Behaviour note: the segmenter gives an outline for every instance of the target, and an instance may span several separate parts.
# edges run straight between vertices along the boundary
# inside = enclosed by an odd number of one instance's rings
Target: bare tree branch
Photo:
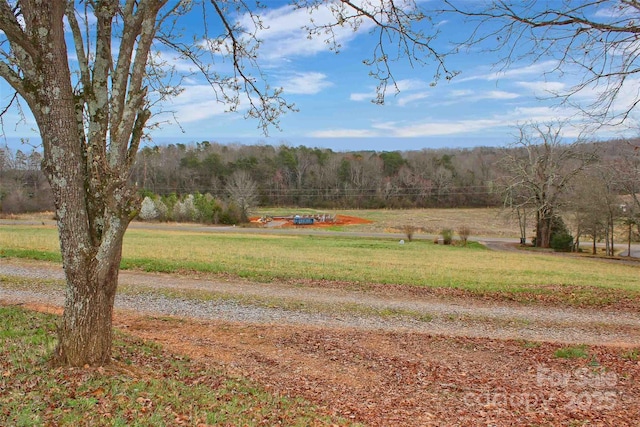
[[[444,77],[448,81],[460,73],[448,68],[445,63],[446,55],[433,48],[432,44],[439,34],[437,26],[433,25],[431,16],[427,15],[415,1],[396,2],[388,0],[370,2],[356,2],[348,0],[341,0],[335,3],[327,3],[335,19],[329,23],[318,23],[312,20],[306,28],[311,37],[325,37],[332,50],[339,51],[340,47],[335,32],[338,28],[349,27],[356,32],[367,22],[373,24],[370,32],[378,41],[369,59],[364,59],[363,63],[371,68],[370,75],[378,81],[375,103],[383,104],[389,83],[398,91],[398,87],[392,71],[392,61],[405,60],[412,65],[436,63],[432,85]],[[298,7],[308,9],[313,17],[313,11],[325,4],[320,0],[302,0],[295,3]],[[427,35],[419,26],[428,26],[431,33]]]
[[[440,12],[465,16],[473,31],[458,47],[475,46],[500,54],[503,71],[523,59],[534,62],[544,59],[556,60],[556,64],[547,74],[579,73],[579,81],[565,90],[550,93],[562,102],[577,108],[599,124],[617,125],[628,121],[640,102],[640,87],[637,83],[629,84],[631,79],[640,73],[640,7],[637,0],[601,0],[581,1],[565,0],[553,2],[494,0],[483,6],[476,3],[446,0],[447,7]],[[625,101],[621,95],[628,90],[636,90],[635,95],[631,101]],[[579,98],[581,94],[586,94],[595,90],[597,94],[590,102]]]

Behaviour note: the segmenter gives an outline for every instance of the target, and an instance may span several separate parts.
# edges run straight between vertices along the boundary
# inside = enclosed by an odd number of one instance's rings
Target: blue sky
[[[288,7],[284,1],[269,1],[261,16],[268,28],[259,33],[263,42],[258,58],[273,87],[283,87],[284,96],[300,110],[281,117],[280,130],[272,128],[268,138],[264,136],[257,122],[243,118],[244,106],[241,102],[238,113],[224,113],[225,106],[215,101],[213,91],[195,75],[185,80],[183,92],[162,107],[171,113],[155,117],[165,122],[160,129],[151,132],[152,143],[215,141],[225,143],[238,142],[246,144],[269,143],[331,148],[335,150],[407,150],[448,147],[499,146],[512,142],[516,125],[529,121],[543,122],[574,118],[576,111],[569,107],[559,107],[555,99],[548,99],[549,91],[566,89],[576,82],[576,75],[569,70],[562,76],[544,74],[557,64],[551,60],[515,63],[504,72],[493,66],[498,58],[479,51],[462,52],[447,59],[448,67],[461,73],[450,81],[442,80],[432,86],[435,62],[413,68],[405,61],[393,63],[393,70],[400,92],[390,89],[383,106],[372,103],[377,81],[368,76],[369,69],[361,62],[369,56],[373,41],[366,24],[356,32],[346,29],[337,35],[342,46],[339,54],[329,51],[322,39],[309,40],[301,27],[309,21],[308,12]],[[435,47],[447,51],[449,40],[460,40],[465,24],[458,18],[448,16],[435,20],[441,33]],[[4,130],[9,142],[24,136],[36,141],[35,126],[31,120],[14,126],[15,116],[7,115],[4,119]],[[602,130],[594,137],[604,139],[621,135],[635,136],[637,132],[617,128]],[[587,103],[596,96],[596,90],[581,93],[578,101]],[[189,69],[190,65],[163,52],[179,69]],[[197,31],[202,24],[202,17],[192,16],[189,25]],[[577,137],[580,127],[566,127],[566,138]],[[5,101],[12,93],[6,86],[0,86],[0,95]],[[318,20],[326,19],[326,14],[320,11],[313,16]],[[637,79],[629,82],[634,89],[639,87]],[[608,13],[603,9],[594,13]]]

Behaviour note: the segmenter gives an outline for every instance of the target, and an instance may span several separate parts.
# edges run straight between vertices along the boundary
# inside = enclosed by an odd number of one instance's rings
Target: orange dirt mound
[[[347,225],[368,224],[373,223],[373,221],[358,217],[352,216],[342,215],[339,214],[335,216],[334,221],[328,221],[324,222],[318,221],[314,221],[314,224],[310,225],[295,225],[292,220],[286,220],[277,226],[284,227],[316,228],[325,227],[340,225]],[[250,221],[255,223],[259,222],[259,218],[255,217],[250,219]],[[278,223],[282,220],[277,220]]]
[[[334,224],[341,225],[347,225],[368,224],[373,223],[373,221],[358,217],[342,215],[336,215],[336,219]],[[327,225],[328,223],[322,224],[324,223],[319,223],[316,225]]]
[[[364,224],[368,224],[374,222],[372,221],[357,217],[344,215],[336,215],[334,221],[328,221],[324,222],[318,221],[314,221],[314,224],[310,225],[295,225],[292,221],[288,221],[283,225],[284,227],[317,228],[333,226]]]

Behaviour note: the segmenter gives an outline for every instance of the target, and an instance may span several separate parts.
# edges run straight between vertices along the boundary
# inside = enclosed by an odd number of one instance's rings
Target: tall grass
[[[147,230],[131,229],[126,234],[123,252],[123,268],[165,272],[192,271],[229,274],[260,281],[283,280],[323,280],[407,285],[426,287],[450,287],[483,292],[527,292],[549,287],[563,287],[570,286],[624,290],[635,294],[640,293],[640,277],[637,266],[631,266],[549,255],[488,251],[476,245],[465,247],[434,245],[430,242],[422,240],[400,245],[394,240],[337,236],[204,233],[187,231]],[[49,259],[59,258],[56,233],[52,228],[4,227],[0,237],[0,256],[19,256]]]

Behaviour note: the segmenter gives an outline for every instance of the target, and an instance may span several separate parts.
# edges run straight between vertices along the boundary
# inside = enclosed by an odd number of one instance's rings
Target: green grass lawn
[[[164,272],[192,271],[232,275],[258,281],[291,280],[324,280],[363,283],[398,284],[410,286],[455,288],[482,293],[498,293],[547,292],[551,289],[572,288],[615,290],[633,296],[640,294],[640,277],[637,266],[601,262],[576,258],[534,254],[489,251],[476,244],[466,247],[435,245],[431,242],[422,240],[399,245],[396,239],[383,239],[330,236],[211,233],[180,231],[130,229],[125,236],[122,268]],[[0,256],[22,257],[49,260],[60,260],[56,230],[52,227],[13,226],[3,228],[0,238]]]
[[[164,351],[159,345],[135,339],[118,332],[114,341],[114,363],[107,368],[89,369],[51,368],[46,360],[55,347],[56,316],[34,313],[18,307],[0,307],[0,317],[4,323],[0,332],[0,426],[75,426],[79,425],[106,426],[232,425],[237,426],[280,425],[302,426],[350,425],[343,420],[330,419],[303,400],[273,395],[241,378],[233,378],[195,361]]]

